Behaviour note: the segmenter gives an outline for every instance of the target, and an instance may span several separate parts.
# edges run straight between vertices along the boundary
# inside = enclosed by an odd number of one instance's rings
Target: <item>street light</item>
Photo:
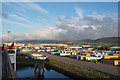
[[[8,32],[8,43],[10,42],[10,38],[9,40],[10,36],[9,38],[10,31],[6,31]]]

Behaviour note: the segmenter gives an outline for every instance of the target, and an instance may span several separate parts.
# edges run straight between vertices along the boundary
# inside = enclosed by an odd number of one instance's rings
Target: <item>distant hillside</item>
[[[68,42],[66,41],[61,41],[49,40],[19,40],[15,42],[20,43],[57,43]]]
[[[109,43],[118,43],[118,41],[120,38],[120,37],[106,37],[108,38],[103,38],[95,40],[96,42],[100,42]]]
[[[108,43],[118,43],[120,41],[120,37],[104,37],[106,38],[102,38],[94,40],[87,39],[85,40],[79,40],[76,42],[92,42],[99,43],[97,42]],[[118,40],[119,40],[119,41],[118,42]]]
[[[118,43],[118,40],[120,40],[120,36],[119,38],[117,37],[104,37],[106,38],[102,38],[94,40],[88,39],[83,40],[71,41],[74,42],[84,42],[93,43],[91,42],[100,43],[98,42],[107,43]],[[68,42],[72,42],[70,41],[63,41],[49,40],[19,40],[15,42],[20,43],[57,43]]]
[[[78,40],[74,42],[93,42],[95,41],[90,39],[86,39],[84,40]]]

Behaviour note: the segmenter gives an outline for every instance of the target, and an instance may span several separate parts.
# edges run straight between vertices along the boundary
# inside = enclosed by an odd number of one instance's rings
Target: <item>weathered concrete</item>
[[[69,58],[67,57],[62,57],[53,55],[46,53],[42,53],[42,54],[47,56],[52,59],[62,62],[69,64],[71,64],[76,66],[88,68],[88,69],[92,69],[106,73],[117,76],[120,76],[120,75],[119,72],[120,74],[119,70],[120,72],[120,67],[117,67],[112,65],[100,63],[96,63],[83,61],[78,60]]]
[[[3,51],[2,53],[2,79],[8,78],[7,77],[7,73],[6,72],[7,68],[6,63],[5,53]]]
[[[2,51],[0,46],[0,79],[2,79]]]

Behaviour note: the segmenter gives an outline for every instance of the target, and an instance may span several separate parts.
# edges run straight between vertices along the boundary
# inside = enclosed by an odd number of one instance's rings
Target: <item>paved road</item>
[[[111,74],[116,76],[120,76],[120,67],[117,67],[109,64],[97,63],[90,62],[82,61],[79,60],[66,57],[62,57],[54,55],[53,55],[46,53],[41,53],[47,56],[52,59],[63,62],[68,64],[77,65],[75,66],[85,67],[89,69],[92,69],[106,73]]]

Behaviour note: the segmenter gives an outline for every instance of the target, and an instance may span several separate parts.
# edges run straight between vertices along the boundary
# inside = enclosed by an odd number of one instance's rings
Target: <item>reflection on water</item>
[[[18,76],[18,78],[29,78],[27,79],[31,78],[29,79],[35,79],[33,80],[40,78],[42,79],[47,78],[64,78],[71,79],[72,80],[72,79],[62,74],[57,72],[52,69],[51,69],[48,67],[42,68],[41,65],[42,64],[38,65],[37,64],[37,68],[36,66],[21,66],[17,66],[17,71],[16,72]],[[36,71],[35,68],[35,67],[36,67]]]

